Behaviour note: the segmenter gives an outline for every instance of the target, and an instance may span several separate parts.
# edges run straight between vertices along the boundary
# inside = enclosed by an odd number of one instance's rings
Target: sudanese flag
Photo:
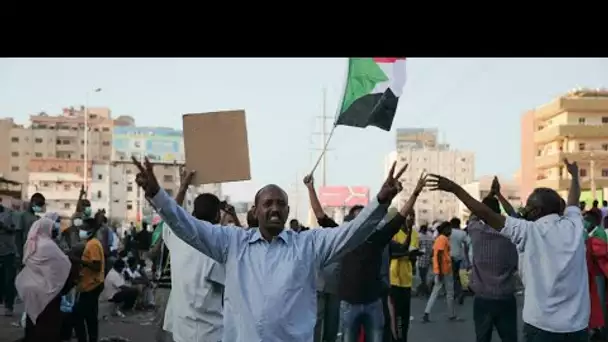
[[[374,58],[349,58],[348,71],[345,90],[337,120],[336,125],[364,128],[370,126],[374,126],[386,131],[390,131],[400,97],[403,92],[406,81],[406,57],[376,57]]]

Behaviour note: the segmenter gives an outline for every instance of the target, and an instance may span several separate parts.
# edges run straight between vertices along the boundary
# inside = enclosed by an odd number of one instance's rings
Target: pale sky
[[[346,59],[295,59],[0,59],[0,117],[13,117],[20,123],[26,123],[29,114],[45,111],[55,116],[64,107],[84,104],[86,93],[91,89],[101,87],[103,92],[92,95],[89,106],[106,106],[111,108],[113,116],[132,115],[140,126],[164,126],[181,129],[181,115],[187,113],[244,108],[247,115],[252,181],[227,184],[224,189],[234,200],[252,200],[255,191],[264,184],[277,183],[289,191],[292,210],[307,205],[301,180],[311,168],[319,152],[311,149],[320,147],[322,141],[312,133],[320,130],[322,110],[322,89],[327,88],[327,115],[334,116],[343,87]],[[534,108],[575,87],[608,87],[608,59],[412,59],[408,60],[408,80],[391,133],[374,128],[362,129],[338,127],[330,145],[331,151],[328,156],[328,185],[368,185],[374,194],[383,180],[384,157],[395,148],[395,127],[435,127],[440,130],[442,138],[454,148],[472,151],[476,154],[476,175],[496,174],[511,178],[520,165],[520,116],[527,110]],[[296,182],[301,196],[295,196]],[[317,172],[317,185],[322,175]]]

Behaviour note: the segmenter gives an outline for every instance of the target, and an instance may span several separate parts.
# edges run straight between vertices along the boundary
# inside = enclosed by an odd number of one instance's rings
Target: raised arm
[[[414,191],[400,211],[400,212],[381,228],[375,232],[369,237],[368,241],[383,247],[390,242],[390,241],[403,225],[407,216],[413,213],[413,209],[416,201],[423,189],[426,183],[426,177],[423,172],[420,177]],[[410,239],[412,234],[411,233],[407,235]],[[405,245],[409,247],[409,242]]]
[[[498,230],[502,229],[505,224],[505,217],[495,212],[487,206],[474,198],[460,186],[447,178],[438,175],[432,174],[428,177],[427,185],[433,190],[439,190],[453,193],[473,214],[481,219],[490,226]]]
[[[580,198],[581,193],[579,175],[579,171],[578,166],[576,162],[570,163],[565,158],[564,162],[568,172],[571,177],[571,183],[568,195],[567,202],[567,206],[578,206]]]
[[[320,229],[311,231],[314,235],[314,246],[318,263],[322,267],[332,262],[337,260],[346,253],[360,245],[373,233],[377,226],[387,213],[388,206],[396,195],[402,188],[398,180],[407,167],[407,163],[395,175],[395,169],[396,163],[394,163],[389,174],[376,198],[361,211],[354,220],[345,223],[333,229]]]
[[[490,194],[488,196],[492,195],[496,196],[496,197],[507,214],[508,216],[517,217],[517,214],[515,210],[508,200],[502,195],[501,191],[501,187],[498,178],[495,176],[492,182]]]
[[[312,175],[307,175],[303,181],[307,189],[310,203],[313,212],[318,221],[322,219],[322,218],[326,217],[326,213],[325,213],[319,200],[314,186],[314,179]]]
[[[213,225],[209,222],[198,220],[193,217],[175,202],[165,191],[161,189],[154,174],[152,166],[147,158],[145,160],[145,168],[140,162],[133,158],[133,163],[138,167],[139,171],[136,177],[136,182],[144,191],[149,201],[155,208],[158,213],[175,235],[194,248],[213,259],[221,263],[225,262],[228,252],[229,243],[233,234],[237,233],[236,228],[224,227],[217,225]]]

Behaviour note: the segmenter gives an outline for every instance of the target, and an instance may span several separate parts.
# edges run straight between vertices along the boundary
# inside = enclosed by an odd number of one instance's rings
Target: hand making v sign
[[[144,160],[144,165],[140,162],[134,157],[132,157],[133,164],[138,168],[139,172],[136,176],[136,183],[144,190],[146,197],[151,198],[155,196],[159,192],[160,188],[159,184],[154,174],[153,170],[153,166],[147,157]]]

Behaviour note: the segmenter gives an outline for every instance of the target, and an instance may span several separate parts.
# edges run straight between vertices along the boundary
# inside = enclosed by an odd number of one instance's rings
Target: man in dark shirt
[[[139,253],[139,260],[144,260],[148,251],[149,251],[151,244],[151,240],[152,236],[150,231],[148,231],[148,223],[144,221],[142,223],[142,231],[138,232],[136,237],[138,253]]]
[[[425,177],[421,177],[417,187],[407,203],[403,206],[402,210],[387,223],[381,223],[379,228],[369,237],[365,243],[345,255],[340,264],[338,295],[341,301],[341,307],[340,312],[343,329],[343,342],[356,342],[362,327],[364,329],[367,342],[382,342],[385,328],[384,309],[382,300],[386,293],[387,285],[382,276],[381,271],[384,260],[384,252],[393,237],[399,230],[405,222],[405,218],[413,209],[414,204],[425,183]],[[318,223],[323,227],[334,227],[338,224],[326,215],[321,216],[317,215]],[[356,206],[350,209],[345,221],[354,219],[363,207]]]

